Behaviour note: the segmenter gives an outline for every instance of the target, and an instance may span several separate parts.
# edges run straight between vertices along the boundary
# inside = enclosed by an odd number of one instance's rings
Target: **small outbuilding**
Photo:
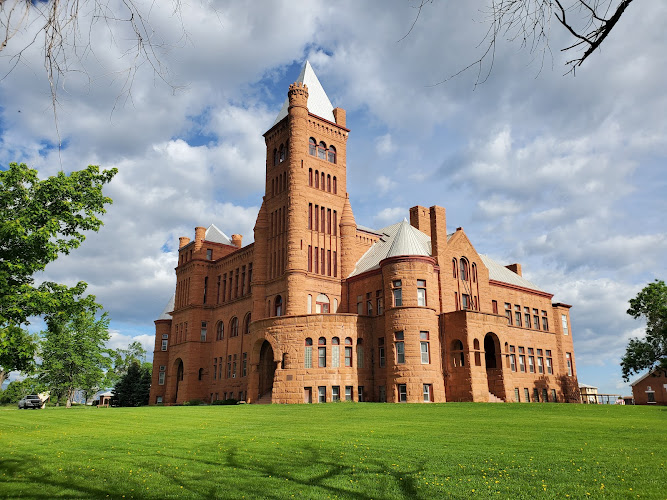
[[[598,391],[597,387],[585,384],[580,384],[579,386],[581,398],[581,402],[584,404],[596,404],[598,403],[597,399]]]
[[[655,368],[644,375],[631,384],[635,404],[642,405],[667,405],[667,370],[659,368]]]
[[[109,407],[111,403],[111,400],[113,395],[111,391],[106,392],[99,395],[99,402],[98,407]]]

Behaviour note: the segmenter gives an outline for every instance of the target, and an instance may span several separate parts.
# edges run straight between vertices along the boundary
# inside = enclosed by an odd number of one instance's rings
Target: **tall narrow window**
[[[279,154],[277,149],[274,149],[274,155],[273,162],[274,166],[278,164],[279,160]]]
[[[243,332],[244,334],[248,334],[250,333],[251,313],[247,313],[244,318],[244,323]]]
[[[333,251],[333,276],[336,277],[337,277],[337,252],[335,251]]]
[[[313,211],[313,204],[311,203],[309,203],[308,212],[308,229],[311,230],[313,229],[312,225]]]
[[[548,322],[547,311],[542,310],[542,329],[543,331],[547,331],[549,330],[548,326]]]
[[[322,159],[326,159],[326,149],[327,151],[326,144],[322,141],[318,144],[317,151],[318,155],[317,153],[318,158]]]
[[[309,174],[308,181],[308,185],[312,187],[313,185],[313,172],[312,168],[309,168]]]
[[[422,331],[420,334],[420,340],[421,364],[430,364],[429,340],[429,332]]]
[[[248,376],[247,375],[247,352],[244,352],[242,355],[242,377]]]
[[[327,191],[330,192],[331,192],[331,176],[329,173],[327,176]]]
[[[469,281],[470,277],[469,276],[469,271],[468,262],[465,258],[461,258],[460,263],[460,276],[461,280],[465,281]]]
[[[319,188],[319,172],[317,169],[315,172],[315,188]]]
[[[336,150],[334,146],[333,145],[329,147],[328,156],[328,161],[335,164],[336,162]]]
[[[224,325],[222,321],[219,321],[216,326],[216,340],[223,340],[224,338]]]
[[[242,266],[241,275],[241,296],[244,296],[246,293],[246,279],[245,281],[246,275],[246,265]]]
[[[512,372],[516,372],[516,363],[515,346],[511,345],[510,348],[510,353],[509,357],[510,361],[510,367]]]
[[[395,341],[396,363],[399,364],[405,364],[404,338],[404,331],[396,331],[395,334]]]
[[[234,337],[238,336],[238,319],[237,317],[233,317],[230,323],[230,337]]]
[[[567,317],[564,313],[563,315],[562,313],[561,318],[563,330],[564,335],[569,335],[569,331],[568,326]]]
[[[457,339],[452,342],[452,361],[454,367],[461,367],[465,366],[465,356],[463,342]]]
[[[315,205],[314,211],[314,215],[315,217],[313,229],[316,231],[319,231],[319,206],[317,205]]]
[[[325,403],[326,401],[326,386],[318,386],[318,403]]]
[[[323,207],[321,207],[320,212],[321,210],[320,227],[320,231],[324,234],[326,229],[325,224],[325,208]]]
[[[379,367],[384,367],[385,365],[386,360],[385,355],[385,341],[384,337],[380,337],[379,339],[378,337],[378,351],[379,363]]]
[[[392,283],[393,289],[392,289],[394,305],[396,307],[402,306],[402,280],[394,280]]]
[[[204,280],[203,300],[203,304],[206,304],[207,302],[207,295],[208,281],[208,277],[205,277]]]
[[[325,337],[320,337],[318,341],[318,367],[326,367],[326,341]]]
[[[237,370],[237,354],[234,354],[233,357],[232,377],[232,378],[236,378]]]
[[[203,321],[204,322],[201,322],[200,339],[202,343],[206,341],[207,333],[207,322]]]
[[[337,194],[337,179],[335,175],[333,178],[333,193],[336,194]]]
[[[331,209],[327,209],[327,229],[326,233],[331,235],[332,231],[332,213]]]
[[[357,368],[362,369],[364,368],[364,351],[363,346],[362,339],[357,339]]]
[[[348,367],[352,367],[352,339],[348,336],[345,340],[345,366]]]
[[[374,315],[373,314],[373,305],[372,296],[370,292],[369,291],[366,295],[366,314],[370,316]]]
[[[331,250],[327,250],[327,275],[330,276],[332,275],[331,270]]]
[[[522,325],[521,305],[515,305],[515,318],[516,326],[521,327]]]
[[[345,386],[345,401],[353,401],[353,387],[351,386]]]
[[[553,374],[552,350],[547,350],[545,351],[546,355],[547,374]]]
[[[337,222],[337,212],[335,209],[333,212],[333,226],[332,231],[333,229],[333,235],[336,236],[337,234],[338,223]]]
[[[314,261],[314,271],[316,274],[319,273],[319,249],[320,248],[316,247],[314,249],[314,257],[313,255]]]
[[[456,278],[457,276],[457,259],[453,257],[452,262],[453,278]]]
[[[377,290],[376,293],[376,307],[377,315],[381,315],[383,312],[383,303],[382,290]]]
[[[566,355],[567,368],[568,376],[572,376],[573,375],[572,358],[571,353],[567,352]]]
[[[492,303],[492,311],[494,314],[498,314],[498,304],[496,300],[493,300]]]
[[[316,156],[317,152],[316,150],[317,148],[317,144],[315,139],[311,137],[309,140],[309,154],[313,156]]]
[[[321,257],[321,274],[325,275],[325,249],[323,248],[320,249]]]
[[[531,328],[531,321],[530,308],[528,307],[524,307],[524,311],[525,327],[527,328]]]
[[[417,292],[418,306],[426,307],[426,280],[419,280],[418,278],[417,283]]]
[[[311,338],[306,338],[305,340],[304,359],[304,368],[312,368],[312,348],[313,342]]]
[[[332,337],[332,349],[331,353],[332,361],[332,367],[336,368],[340,368],[340,342],[338,337]]]
[[[339,402],[340,400],[340,386],[332,386],[332,402]]]
[[[424,402],[433,402],[432,384],[423,384],[423,398]]]
[[[168,339],[169,335],[167,334],[163,334],[162,337],[161,347],[161,351],[167,351],[168,349]]]
[[[283,305],[282,302],[282,298],[279,294],[275,299],[275,306],[274,304],[275,310],[275,316],[282,316]]]
[[[325,188],[325,175],[323,171],[321,174],[321,188],[324,192]]]
[[[462,309],[466,310],[469,309],[470,309],[470,296],[467,294],[463,294],[461,295],[462,303]]]
[[[505,303],[505,315],[507,318],[508,325],[512,325],[512,315],[511,304],[507,303]]]
[[[312,246],[310,245],[308,245],[308,272],[312,272]]]
[[[283,145],[281,144],[279,148],[279,162],[283,162],[285,159],[285,149]]]

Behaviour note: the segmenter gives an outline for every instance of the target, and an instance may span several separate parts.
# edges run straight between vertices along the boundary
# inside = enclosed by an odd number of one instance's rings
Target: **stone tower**
[[[254,243],[264,246],[267,257],[264,285],[267,293],[266,316],[305,314],[313,312],[319,307],[334,312],[341,300],[342,254],[340,225],[346,198],[346,144],[349,131],[345,126],[345,111],[340,108],[333,108],[310,64],[306,62],[296,82],[290,85],[287,98],[273,126],[264,134],[266,146],[266,179],[263,215],[268,223],[266,240]],[[318,297],[327,296],[328,304],[318,302]]]

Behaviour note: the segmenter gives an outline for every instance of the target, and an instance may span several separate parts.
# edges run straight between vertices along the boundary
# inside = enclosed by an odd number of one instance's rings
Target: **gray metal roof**
[[[378,268],[381,261],[389,257],[393,257],[401,255],[416,255],[431,256],[431,245],[430,238],[425,234],[412,226],[405,220],[384,228],[379,231],[372,231],[382,235],[379,240],[371,246],[367,252],[360,258],[350,276],[354,276]]]
[[[506,283],[521,287],[544,292],[543,290],[533,283],[519,275],[508,269],[504,266],[485,255],[479,254],[484,264],[489,269],[489,279]]]
[[[218,228],[213,224],[211,224],[206,231],[205,236],[205,240],[208,241],[229,245],[233,245],[229,237],[228,237]]]
[[[174,310],[175,300],[175,294],[171,296],[171,297],[164,309],[160,315],[157,319],[160,320],[170,320],[172,319],[170,313]]]
[[[308,94],[308,100],[307,104],[309,112],[327,120],[335,123],[335,119],[333,113],[333,107],[328,97],[318,79],[309,62],[307,61],[295,82],[303,83],[307,86]],[[273,125],[277,123],[287,116],[289,104],[289,98],[286,98],[280,111]]]

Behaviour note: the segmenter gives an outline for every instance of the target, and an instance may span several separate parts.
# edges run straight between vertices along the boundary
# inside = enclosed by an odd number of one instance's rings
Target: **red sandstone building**
[[[243,247],[240,234],[229,238],[215,226],[195,228],[195,239],[180,238],[176,294],[156,323],[151,403],[175,404],[194,399],[207,401],[232,398],[248,402],[301,403],[353,400],[383,402],[506,401],[545,402],[579,400],[568,304],[552,303],[552,295],[522,277],[520,264],[504,266],[477,252],[461,227],[447,234],[444,208],[415,206],[410,211],[410,219],[378,230],[357,225],[346,190],[346,115],[344,109],[333,107],[309,64],[305,64],[273,126],[266,133],[266,190],[254,229],[254,243]]]

